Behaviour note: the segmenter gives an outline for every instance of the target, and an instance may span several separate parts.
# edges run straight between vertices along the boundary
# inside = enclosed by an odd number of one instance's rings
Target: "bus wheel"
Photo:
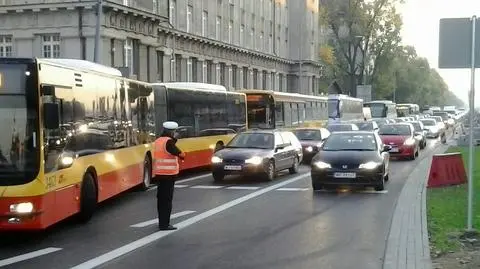
[[[91,173],[86,173],[84,176],[81,188],[80,205],[79,220],[82,222],[88,222],[94,214],[97,204],[97,191],[94,179]]]
[[[143,175],[141,187],[142,190],[147,190],[151,187],[152,173],[152,167],[150,158],[147,156],[146,155],[144,162]]]

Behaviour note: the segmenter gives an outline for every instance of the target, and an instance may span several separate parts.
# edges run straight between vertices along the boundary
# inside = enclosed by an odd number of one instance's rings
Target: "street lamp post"
[[[102,0],[98,0],[97,5],[97,14],[96,23],[95,36],[94,55],[94,62],[99,63],[100,63],[100,55],[99,57],[100,51],[100,36],[101,24],[102,12],[103,14],[102,7]]]

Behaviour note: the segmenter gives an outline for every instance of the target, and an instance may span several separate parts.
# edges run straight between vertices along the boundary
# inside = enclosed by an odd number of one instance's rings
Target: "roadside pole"
[[[469,146],[469,150],[468,183],[468,208],[467,217],[467,231],[472,231],[473,229],[472,221],[473,211],[473,174],[474,152],[475,149],[473,143],[473,127],[475,107],[475,100],[474,102],[475,94],[475,62],[476,58],[475,52],[476,40],[476,16],[472,16],[472,34],[471,57],[471,68],[470,101],[469,105],[470,109],[470,113]]]
[[[100,55],[100,37],[101,23],[101,19],[103,14],[102,5],[102,0],[98,0],[97,7],[97,16],[96,21],[95,36],[94,55],[94,62],[99,63],[101,63],[99,53]]]

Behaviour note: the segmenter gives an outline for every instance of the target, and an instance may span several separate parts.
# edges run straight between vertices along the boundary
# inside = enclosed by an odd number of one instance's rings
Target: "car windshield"
[[[274,138],[273,134],[269,133],[242,133],[237,135],[225,146],[228,148],[249,148],[268,149],[272,149],[274,146]]]
[[[416,122],[412,122],[411,124],[413,125],[415,131],[422,131],[422,129],[420,123]]]
[[[421,123],[422,121],[423,125],[428,126],[435,126],[436,124],[435,120],[422,120]]]
[[[382,135],[400,135],[404,136],[407,135],[411,135],[411,131],[409,126],[407,125],[402,124],[399,124],[395,125],[386,125],[382,126],[379,130],[379,134]]]
[[[373,134],[337,133],[329,136],[329,137],[325,142],[322,148],[323,151],[373,151],[377,149],[376,141]]]
[[[320,130],[309,130],[305,129],[301,130],[300,129],[298,130],[294,130],[293,132],[300,141],[307,141],[305,140],[314,141],[321,140],[321,134]]]
[[[437,122],[443,122],[443,119],[442,118],[438,116],[433,116],[435,117],[431,117]]]
[[[372,122],[355,122],[354,124],[360,129],[358,130],[368,131],[372,131],[374,129],[373,124]]]
[[[347,131],[352,131],[352,125],[348,124],[335,124],[327,126],[327,128],[330,132]]]

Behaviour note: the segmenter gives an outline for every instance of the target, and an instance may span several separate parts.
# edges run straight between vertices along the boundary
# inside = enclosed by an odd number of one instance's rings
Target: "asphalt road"
[[[78,269],[95,268],[166,268],[170,269],[235,268],[297,268],[344,268],[369,269],[382,268],[385,244],[395,203],[407,177],[421,159],[431,154],[438,140],[430,140],[428,146],[416,161],[391,161],[390,182],[384,192],[368,191],[312,192],[309,177],[309,167],[302,166],[298,175],[284,174],[272,182],[244,179],[234,179],[215,185],[210,175],[205,172],[183,176],[176,184],[173,223],[179,226],[179,231],[157,231],[155,190],[144,192],[129,192],[101,205],[95,217],[87,224],[81,225],[71,221],[64,222],[42,233],[20,234],[0,234],[0,268],[38,268],[74,268]]]

